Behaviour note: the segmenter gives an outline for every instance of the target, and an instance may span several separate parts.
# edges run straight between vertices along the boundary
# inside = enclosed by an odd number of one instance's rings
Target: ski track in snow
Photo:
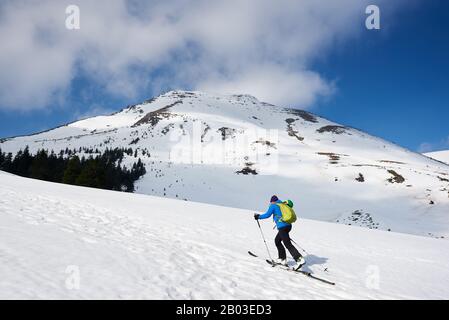
[[[0,173],[2,183],[0,187],[0,298],[7,299],[16,298],[83,299],[87,298],[124,299],[310,299],[449,298],[449,258],[445,241],[421,237],[370,230],[301,219],[292,232],[292,237],[314,254],[305,257],[308,262],[304,269],[337,283],[335,287],[295,274],[267,266],[263,259],[249,256],[246,250],[252,250],[261,257],[265,257],[265,249],[258,230],[250,211],[144,196],[54,184]],[[80,289],[66,288],[67,267],[74,265],[80,268]],[[262,225],[273,256],[275,252],[272,224],[266,219]],[[367,284],[370,266],[379,269],[379,288],[369,288]],[[329,269],[329,273],[322,273],[323,261]]]

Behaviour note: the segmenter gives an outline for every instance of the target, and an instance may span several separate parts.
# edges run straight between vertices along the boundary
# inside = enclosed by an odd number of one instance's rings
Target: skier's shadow
[[[316,265],[321,265],[325,264],[328,260],[328,258],[316,256],[317,255],[308,254],[308,255],[304,257],[306,261],[306,264],[300,269],[303,271],[313,273],[313,270],[310,269],[311,266]]]

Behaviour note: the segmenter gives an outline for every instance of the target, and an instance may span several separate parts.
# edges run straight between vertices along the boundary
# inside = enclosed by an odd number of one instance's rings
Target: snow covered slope
[[[425,155],[436,160],[449,164],[449,150],[444,150],[442,151],[438,151],[426,153],[423,155]]]
[[[247,95],[213,95],[200,92],[172,91],[138,105],[130,106],[112,115],[89,118],[38,134],[1,140],[0,149],[14,153],[28,145],[32,152],[42,148],[58,152],[67,148],[76,150],[81,156],[85,147],[100,152],[106,148],[131,147],[136,152],[124,162],[136,161],[134,155],[143,159],[148,173],[137,182],[137,192],[139,193],[261,211],[265,209],[271,195],[276,194],[283,199],[292,199],[300,216],[309,218],[440,238],[449,236],[449,166],[403,148],[355,129],[342,126],[304,111],[274,106]]]
[[[305,270],[337,282],[336,286],[331,286],[306,277],[270,267],[263,260],[249,256],[246,250],[251,250],[265,258],[265,249],[251,211],[148,196],[63,185],[18,177],[0,172],[0,299],[91,299],[95,298],[142,299],[413,299],[449,299],[449,253],[446,241],[430,238],[301,219],[295,226],[291,236],[308,252]],[[270,251],[274,254],[272,222],[266,220],[261,224],[269,240]],[[326,265],[330,271],[325,274],[320,270]]]

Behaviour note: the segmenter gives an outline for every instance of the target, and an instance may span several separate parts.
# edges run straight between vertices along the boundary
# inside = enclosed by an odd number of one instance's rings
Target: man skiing
[[[290,238],[289,233],[293,226],[289,223],[282,221],[282,214],[279,204],[283,202],[280,201],[276,195],[272,195],[270,202],[270,205],[266,213],[261,215],[259,214],[255,214],[254,217],[256,220],[260,219],[264,219],[268,218],[273,215],[273,221],[275,222],[278,232],[275,238],[275,244],[277,248],[278,252],[278,258],[275,262],[280,264],[287,265],[286,255],[286,251],[282,243],[282,242],[289,251],[292,256],[296,262],[293,268],[298,271],[305,263],[305,259],[303,257],[293,245]]]

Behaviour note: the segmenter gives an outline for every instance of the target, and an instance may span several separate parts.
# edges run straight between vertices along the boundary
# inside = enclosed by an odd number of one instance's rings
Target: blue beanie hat
[[[279,200],[277,196],[275,195],[274,194],[271,198],[270,202],[275,202]]]

